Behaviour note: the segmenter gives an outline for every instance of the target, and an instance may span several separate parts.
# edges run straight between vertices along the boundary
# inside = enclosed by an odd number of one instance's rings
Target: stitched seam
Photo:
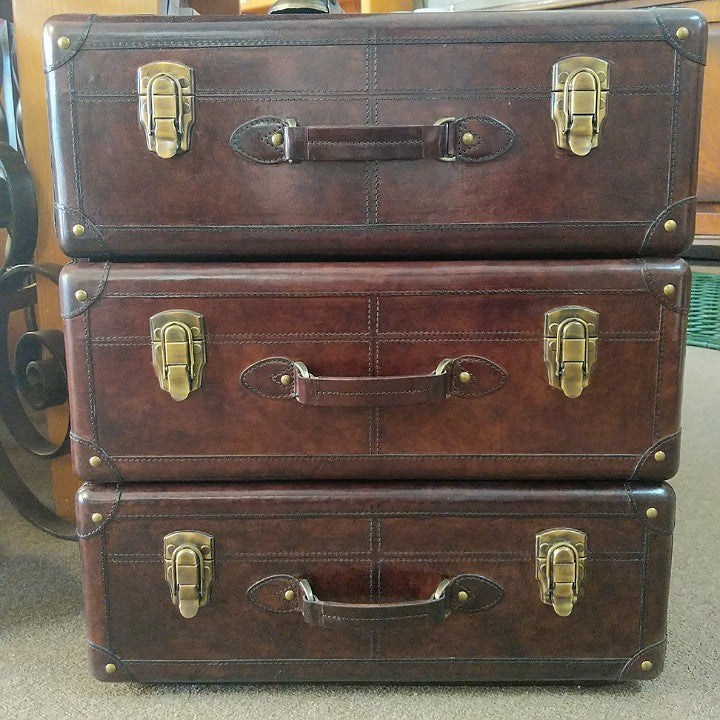
[[[67,70],[68,90],[70,98],[69,105],[70,128],[74,175],[77,207],[80,214],[84,214],[83,209],[83,199],[80,162],[79,157],[79,153],[77,129],[77,110],[74,98],[75,92],[75,81],[74,60],[71,60]]]
[[[381,145],[421,145],[423,144],[421,140],[409,140],[387,141],[332,141],[312,140],[308,140],[306,144],[331,145],[368,145],[372,146]]]
[[[271,658],[216,660],[138,659],[126,659],[124,663],[143,664],[193,664],[222,666],[226,665],[249,664],[265,665],[293,663],[310,664],[344,663],[431,664],[458,664],[479,663],[497,665],[520,664],[533,664],[542,665],[547,664],[594,665],[598,664],[612,666],[626,663],[627,658],[579,658],[575,657],[561,658],[552,657],[514,658],[483,657],[467,658],[448,657],[438,658],[384,658],[380,659],[363,657],[353,658],[342,657],[342,658]]]
[[[676,158],[677,154],[676,150],[678,130],[678,120],[679,98],[681,82],[681,70],[680,57],[676,49],[674,55],[674,89],[673,102],[671,116],[671,132],[670,165],[668,175],[668,193],[667,200],[668,204],[672,203],[674,199],[674,188],[676,164]]]
[[[361,391],[355,392],[327,391],[317,390],[313,391],[315,395],[344,396],[365,396],[388,395],[426,394],[431,393],[427,387],[422,389],[413,389],[393,391],[373,391],[365,392]]]
[[[249,460],[254,461],[305,461],[329,459],[338,460],[344,459],[363,460],[409,460],[413,461],[424,460],[483,459],[502,460],[516,460],[525,461],[529,458],[582,461],[609,461],[639,458],[642,454],[572,454],[550,453],[502,454],[409,454],[388,454],[370,456],[362,454],[326,454],[304,455],[297,454],[277,455],[208,455],[186,456],[149,456],[135,455],[131,456],[115,455],[114,460],[121,462],[216,462]]]
[[[111,628],[109,618],[110,599],[109,584],[109,579],[107,565],[106,539],[104,534],[100,536],[101,577],[103,597],[103,611],[105,638],[108,648],[112,648],[113,644],[111,636]]]
[[[91,432],[91,436],[94,443],[98,443],[97,413],[95,391],[94,367],[92,353],[89,313],[83,314],[83,320],[85,344],[86,371]]]
[[[652,431],[652,437],[653,441],[658,440],[658,432],[659,418],[661,410],[661,394],[662,384],[664,349],[664,328],[665,322],[664,311],[664,307],[661,305],[659,316],[659,337],[657,359],[657,368],[655,390],[654,407]]]
[[[118,516],[117,520],[128,521],[152,518],[179,519],[217,519],[240,520],[330,518],[354,518],[367,519],[371,514],[377,518],[396,518],[401,517],[424,518],[531,518],[606,518],[637,519],[635,513],[626,511],[614,512],[597,511],[593,512],[561,512],[557,511],[541,512],[509,512],[435,511],[431,512],[413,511],[336,512],[309,512],[277,513],[155,513],[145,514],[131,513]],[[532,558],[532,554],[527,553],[528,560]]]
[[[247,378],[248,374],[268,365],[284,365],[283,369],[287,370],[294,378],[294,366],[290,360],[282,358],[269,358],[271,359],[262,360],[252,364],[241,373],[240,380],[243,387],[250,391],[263,397],[274,399],[280,399],[287,398],[291,399],[295,397],[294,380],[292,385],[283,393],[268,393],[261,390],[250,384]]]
[[[505,144],[495,151],[491,153],[476,156],[465,150],[463,144],[458,144],[456,151],[457,156],[463,158],[469,162],[482,162],[491,160],[496,158],[507,152],[514,143],[515,133],[503,123],[493,118],[485,117],[475,117],[461,120],[459,124],[460,130],[458,135],[462,135],[464,131],[468,130],[467,120],[472,120],[480,124],[484,124],[501,130],[507,137]],[[469,150],[480,142],[476,140],[468,149]]]
[[[648,572],[649,550],[649,536],[647,526],[643,530],[642,561],[642,577],[640,603],[640,618],[638,632],[638,650],[642,650],[644,638],[644,626],[648,608],[647,607]]]

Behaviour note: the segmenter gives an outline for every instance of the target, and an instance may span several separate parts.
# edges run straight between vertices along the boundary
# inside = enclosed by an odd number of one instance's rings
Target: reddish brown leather
[[[662,670],[675,497],[668,485],[623,487],[619,484],[545,483],[381,483],[374,478],[359,484],[170,485],[86,486],[79,491],[77,510],[83,564],[84,594],[92,672],[101,680],[153,682],[248,682],[367,681],[392,682],[593,682],[654,678]],[[301,578],[307,579],[318,598],[339,605],[364,603],[360,616],[385,613],[384,605],[431,597],[442,580],[466,575],[481,577],[480,585],[460,581],[470,596],[477,592],[478,612],[461,611],[455,598],[448,618],[435,625],[402,620],[339,622],[313,616],[309,625],[285,594]],[[541,601],[535,574],[535,533],[555,527],[568,527],[588,533],[585,589],[570,616],[562,618]],[[183,619],[171,601],[162,565],[162,540],[168,532],[193,529],[215,537],[215,572],[209,602],[190,620]],[[116,664],[117,672],[106,674],[106,663]],[[646,517],[650,506],[658,510],[655,518]],[[102,513],[103,521],[93,522],[92,514]]]
[[[422,375],[379,377],[317,377],[301,373],[296,363],[286,358],[267,358],[254,363],[242,372],[241,381],[243,386],[263,397],[275,397],[283,399],[294,399],[302,404],[320,406],[345,407],[376,407],[410,405],[440,402],[454,395],[461,397],[481,397],[500,389],[507,380],[507,375],[500,367],[485,358],[473,357],[462,357],[449,360],[440,373]],[[290,385],[283,385],[280,380],[284,374],[292,378]],[[464,383],[458,378],[462,372],[470,373],[469,380]]]
[[[672,477],[678,465],[680,396],[690,272],[681,260],[566,261],[265,264],[73,264],[64,270],[61,283],[72,418],[71,444],[75,469],[83,479],[95,482],[276,479],[451,478],[463,479],[630,478],[649,481]],[[318,407],[296,403],[297,380],[285,387],[278,378],[300,360],[318,377],[363,378],[355,383],[396,387],[396,377],[432,371],[444,358],[460,358],[447,400],[404,407]],[[546,311],[565,305],[583,305],[599,313],[598,361],[588,387],[576,400],[549,386],[543,358],[543,319]],[[204,315],[208,357],[201,387],[179,403],[160,387],[152,366],[148,320],[156,313],[178,307]],[[454,379],[463,367],[475,378],[467,386]],[[75,297],[80,288],[88,294],[84,302]],[[96,468],[88,462],[94,455],[102,460]],[[670,283],[676,288],[672,296],[663,291]]]
[[[292,611],[299,613],[308,625],[337,630],[352,630],[391,629],[398,626],[413,625],[417,627],[437,625],[447,620],[455,612],[479,612],[491,609],[503,601],[503,589],[485,577],[469,574],[463,574],[444,580],[430,597],[417,600],[387,603],[341,603],[322,600],[316,597],[308,581],[288,575],[272,575],[256,582],[247,591],[247,598],[260,608],[272,613]],[[295,593],[289,601],[285,596],[287,590]],[[465,600],[459,600],[457,594],[461,591],[465,593]]]
[[[44,37],[56,192],[56,231],[66,253],[81,257],[223,258],[248,259],[519,257],[673,255],[691,243],[694,229],[699,113],[706,35],[705,22],[696,10],[663,8],[653,10],[402,14],[348,16],[205,18],[94,18],[68,16],[51,19]],[[362,128],[363,136],[381,137],[387,127],[430,126],[443,117],[465,118],[483,142],[458,149],[461,160],[504,146],[505,131],[487,136],[488,127],[468,118],[491,117],[511,129],[515,143],[489,162],[441,162],[431,159],[378,162],[378,145],[352,162],[256,163],[234,151],[230,141],[239,126],[263,118],[296,118],[301,128],[324,126]],[[138,117],[135,77],[138,65],[157,60],[178,61],[194,67],[196,119],[189,152],[165,161],[148,151]],[[599,146],[584,158],[557,147],[550,112],[551,68],[559,59],[592,54],[610,62],[610,91]],[[275,159],[282,154],[254,141],[246,154]],[[348,158],[344,144],[324,147],[324,159]],[[675,32],[687,26],[690,37],[680,41]],[[72,41],[65,51],[56,42],[62,35]],[[663,228],[668,218],[678,225],[671,233]],[[76,223],[86,227],[80,238],[72,233]]]
[[[390,127],[375,127],[353,126],[338,127],[322,126],[309,127],[290,125],[283,118],[256,118],[240,126],[231,137],[231,145],[238,153],[251,160],[264,164],[310,161],[329,162],[354,162],[431,159],[476,163],[495,159],[509,150],[516,138],[512,130],[502,123],[490,117],[463,118],[429,126],[414,125]],[[281,145],[275,145],[270,141],[273,133],[281,133],[284,139]],[[463,133],[472,133],[474,139],[468,145],[462,141]]]

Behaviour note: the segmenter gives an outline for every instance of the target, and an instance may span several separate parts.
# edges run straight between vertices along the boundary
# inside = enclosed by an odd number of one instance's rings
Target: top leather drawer
[[[695,10],[655,10],[421,14],[413,15],[192,18],[61,16],[49,20],[44,37],[55,181],[57,233],[64,251],[73,256],[90,257],[271,259],[276,258],[513,257],[673,255],[689,245],[693,237],[700,101],[706,42],[706,22]]]

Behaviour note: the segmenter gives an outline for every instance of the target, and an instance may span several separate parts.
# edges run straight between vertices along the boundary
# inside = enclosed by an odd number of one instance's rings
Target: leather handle
[[[323,601],[316,596],[308,580],[288,575],[276,575],[261,579],[247,590],[249,600],[264,610],[273,613],[298,612],[308,625],[330,629],[351,630],[366,629],[403,624],[416,624],[429,627],[442,623],[454,612],[471,612],[475,613],[493,608],[503,600],[504,592],[500,586],[483,576],[468,574],[463,574],[441,581],[432,595],[425,599],[391,603],[346,603]]]
[[[433,373],[422,375],[369,377],[317,377],[311,374],[304,363],[283,358],[268,358],[255,363],[244,370],[240,380],[244,387],[264,397],[295,400],[303,405],[365,408],[372,407],[413,405],[441,402],[452,396],[467,397],[480,397],[499,390],[507,380],[507,375],[503,369],[486,358],[471,356],[442,360]]]
[[[481,117],[444,118],[431,125],[367,126],[301,126],[292,118],[265,117],[254,119],[239,126],[231,136],[230,143],[234,150],[245,157],[261,164],[296,163],[304,161],[327,162],[355,162],[429,159],[470,163],[480,163],[495,159],[509,150],[514,143],[515,135],[509,127],[495,118]]]

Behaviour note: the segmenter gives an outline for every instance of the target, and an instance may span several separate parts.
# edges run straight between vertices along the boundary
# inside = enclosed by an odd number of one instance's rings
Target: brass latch
[[[553,606],[555,613],[562,617],[569,616],[582,591],[585,577],[585,568],[587,535],[582,531],[566,528],[557,528],[541,532],[536,535],[536,577],[540,584],[542,602]]]
[[[548,381],[551,387],[561,389],[568,398],[577,398],[588,385],[597,357],[598,324],[599,314],[591,309],[575,306],[567,306],[550,310],[545,314],[544,327],[544,359],[548,374]]]
[[[148,148],[162,158],[171,158],[188,150],[190,143],[190,136],[195,117],[194,94],[194,72],[191,68],[180,63],[170,62],[154,62],[139,67],[137,73],[140,123],[144,126]]]
[[[200,388],[206,358],[204,326],[203,316],[195,312],[184,310],[170,310],[153,315],[150,319],[153,364],[161,387],[168,392],[176,402],[187,398],[190,392]]]
[[[598,58],[581,56],[567,58],[558,62],[553,66],[552,81],[552,117],[556,126],[556,141],[558,147],[571,150],[575,155],[584,156],[597,146],[601,127],[607,111],[607,95],[609,87],[608,62]]]
[[[214,575],[214,540],[211,535],[194,531],[181,531],[165,535],[163,542],[163,552],[166,581],[170,587],[172,601],[178,608],[181,615],[185,618],[193,618],[197,613],[199,608],[207,604]]]

